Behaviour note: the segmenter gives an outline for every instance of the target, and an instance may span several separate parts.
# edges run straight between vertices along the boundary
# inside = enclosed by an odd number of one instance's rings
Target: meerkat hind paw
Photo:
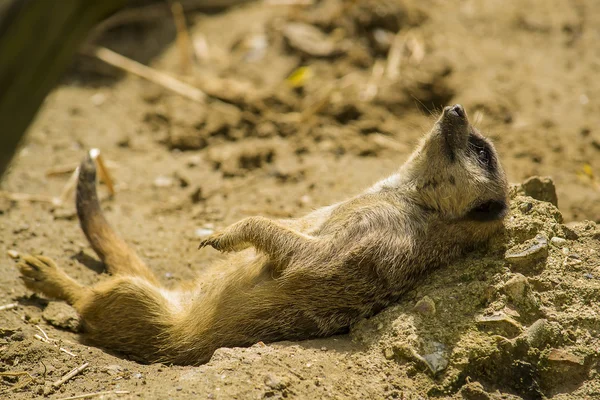
[[[56,264],[49,258],[44,256],[33,256],[28,254],[26,255],[22,255],[17,265],[22,275],[27,278],[39,281],[44,279],[49,269],[50,270],[54,270],[58,268]]]

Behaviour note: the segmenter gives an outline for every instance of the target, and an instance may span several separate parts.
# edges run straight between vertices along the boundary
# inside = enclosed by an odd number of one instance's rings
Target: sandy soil
[[[557,190],[560,214],[552,205],[515,194],[506,236],[448,269],[436,272],[397,305],[353,328],[351,334],[327,339],[218,350],[209,364],[199,367],[146,366],[80,343],[71,309],[27,292],[6,250],[41,253],[56,259],[72,277],[89,285],[101,279],[103,269],[79,230],[72,201],[62,205],[0,199],[0,305],[16,303],[16,308],[0,311],[0,373],[28,372],[31,376],[1,376],[0,398],[64,397],[100,391],[128,391],[105,398],[360,398],[600,398],[600,286],[599,227],[590,221],[600,222],[600,133],[598,127],[600,84],[594,78],[600,69],[600,12],[593,0],[499,2],[480,0],[458,1],[324,0],[311,7],[289,7],[249,4],[213,14],[188,14],[191,32],[198,47],[204,36],[209,50],[190,71],[184,72],[171,18],[107,31],[99,43],[146,64],[181,77],[210,94],[206,104],[195,103],[139,79],[123,75],[97,61],[81,57],[48,99],[0,188],[4,191],[59,196],[69,173],[48,175],[48,171],[76,165],[88,148],[99,147],[115,175],[117,195],[110,200],[103,187],[103,205],[111,222],[169,286],[203,272],[219,254],[210,250],[196,251],[200,233],[219,229],[248,215],[279,217],[298,215],[356,193],[400,166],[432,120],[432,113],[449,103],[462,103],[478,127],[495,141],[510,180],[517,183],[533,175],[552,176]],[[83,373],[54,389],[51,383],[86,361],[90,365]],[[58,342],[45,343],[36,339],[37,326]]]

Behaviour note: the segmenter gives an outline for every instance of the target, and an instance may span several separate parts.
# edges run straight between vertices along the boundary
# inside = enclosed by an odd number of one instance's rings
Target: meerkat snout
[[[465,118],[466,114],[464,109],[461,104],[457,104],[452,106],[448,106],[444,108],[444,113],[450,114],[460,118]]]

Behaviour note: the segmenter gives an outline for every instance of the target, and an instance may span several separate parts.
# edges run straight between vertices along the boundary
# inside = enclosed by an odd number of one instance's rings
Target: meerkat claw
[[[208,237],[200,242],[198,249],[200,249],[209,246],[219,251],[224,252],[226,251],[223,245],[222,240],[223,235],[221,234],[213,234]]]

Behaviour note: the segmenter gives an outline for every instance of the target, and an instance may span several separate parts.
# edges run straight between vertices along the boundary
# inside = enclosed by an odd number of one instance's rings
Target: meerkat
[[[225,278],[199,286],[203,278],[174,290],[164,289],[154,274],[111,228],[102,214],[96,192],[95,165],[88,156],[80,166],[76,202],[81,227],[94,250],[104,263],[111,277],[91,287],[76,282],[47,257],[26,255],[18,263],[23,281],[28,288],[52,298],[65,300],[77,310],[82,319],[84,335],[92,344],[120,352],[140,361],[198,365],[207,362],[218,347],[250,346],[260,341],[297,340],[342,333],[360,319],[371,316],[397,300],[427,273],[452,261],[474,247],[482,244],[501,229],[508,206],[508,185],[494,146],[471,125],[462,106],[454,105],[445,108],[431,130],[397,173],[379,182],[355,197],[317,210],[299,219],[273,220],[259,216],[246,218],[206,238],[200,244],[231,254],[223,261],[236,267]]]

